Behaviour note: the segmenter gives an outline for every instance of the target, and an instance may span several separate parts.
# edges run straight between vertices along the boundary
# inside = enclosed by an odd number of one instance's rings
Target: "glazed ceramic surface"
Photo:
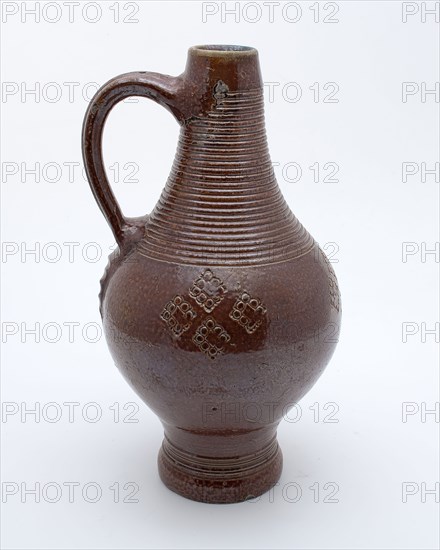
[[[282,455],[276,439],[277,426],[283,415],[313,386],[332,356],[339,332],[341,311],[339,288],[332,266],[318,245],[289,209],[277,184],[267,146],[264,120],[263,89],[257,50],[238,46],[199,46],[190,49],[185,71],[178,78],[149,72],[128,73],[112,79],[99,90],[89,105],[83,128],[83,154],[90,185],[120,247],[112,256],[101,283],[101,311],[106,338],[114,361],[134,390],[162,420],[165,436],[158,460],[160,477],[170,489],[188,498],[211,503],[237,502],[260,495],[276,483],[282,470]],[[101,149],[102,135],[105,119],[114,105],[130,96],[149,97],[168,109],[182,127],[175,159],[160,199],[150,215],[132,220],[123,216],[106,178]]]

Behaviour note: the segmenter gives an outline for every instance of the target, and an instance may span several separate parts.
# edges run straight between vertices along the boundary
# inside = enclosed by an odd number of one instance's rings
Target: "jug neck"
[[[262,87],[262,81],[257,50],[251,47],[220,45],[206,45],[204,46],[196,46],[189,49],[186,67],[183,76],[185,83],[193,87],[192,94],[202,103],[210,97],[218,81],[226,82],[229,89],[237,92],[249,89],[254,89]]]
[[[185,95],[193,106],[192,115],[182,126],[175,158],[168,180],[161,197],[150,217],[145,236],[139,250],[148,256],[163,260],[214,265],[241,265],[272,263],[310,251],[313,241],[289,209],[277,184],[266,140],[263,90],[257,51],[252,48],[225,46],[219,52],[219,45],[190,48],[186,72],[182,76],[190,92]]]

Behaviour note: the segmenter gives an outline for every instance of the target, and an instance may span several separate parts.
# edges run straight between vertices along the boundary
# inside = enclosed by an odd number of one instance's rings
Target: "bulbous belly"
[[[210,265],[181,265],[148,258],[136,250],[121,262],[108,281],[102,305],[104,329],[110,350],[116,364],[138,394],[165,423],[192,429],[219,429],[233,426],[235,421],[242,428],[252,428],[278,422],[282,415],[308,391],[319,377],[333,353],[339,334],[341,307],[336,278],[330,264],[316,245],[311,251],[292,260],[259,266],[230,267]]]

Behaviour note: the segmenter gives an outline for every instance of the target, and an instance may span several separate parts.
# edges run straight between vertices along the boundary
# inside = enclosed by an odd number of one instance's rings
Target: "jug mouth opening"
[[[257,51],[255,48],[247,46],[237,45],[198,45],[190,48],[191,52],[201,55],[215,56],[236,55],[251,55],[256,53]]]

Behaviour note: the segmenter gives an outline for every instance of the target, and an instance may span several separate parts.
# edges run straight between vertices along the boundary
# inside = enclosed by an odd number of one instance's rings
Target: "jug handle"
[[[118,103],[126,98],[134,96],[150,98],[170,111],[181,124],[184,119],[179,99],[183,95],[179,93],[182,83],[181,77],[174,77],[152,72],[132,72],[117,76],[109,81],[99,89],[89,104],[84,120],[82,134],[82,150],[84,163],[89,183],[96,201],[113,232],[115,239],[120,247],[137,241],[143,236],[147,217],[135,218],[124,217],[107,178],[102,156],[102,139],[105,122],[110,111]]]

